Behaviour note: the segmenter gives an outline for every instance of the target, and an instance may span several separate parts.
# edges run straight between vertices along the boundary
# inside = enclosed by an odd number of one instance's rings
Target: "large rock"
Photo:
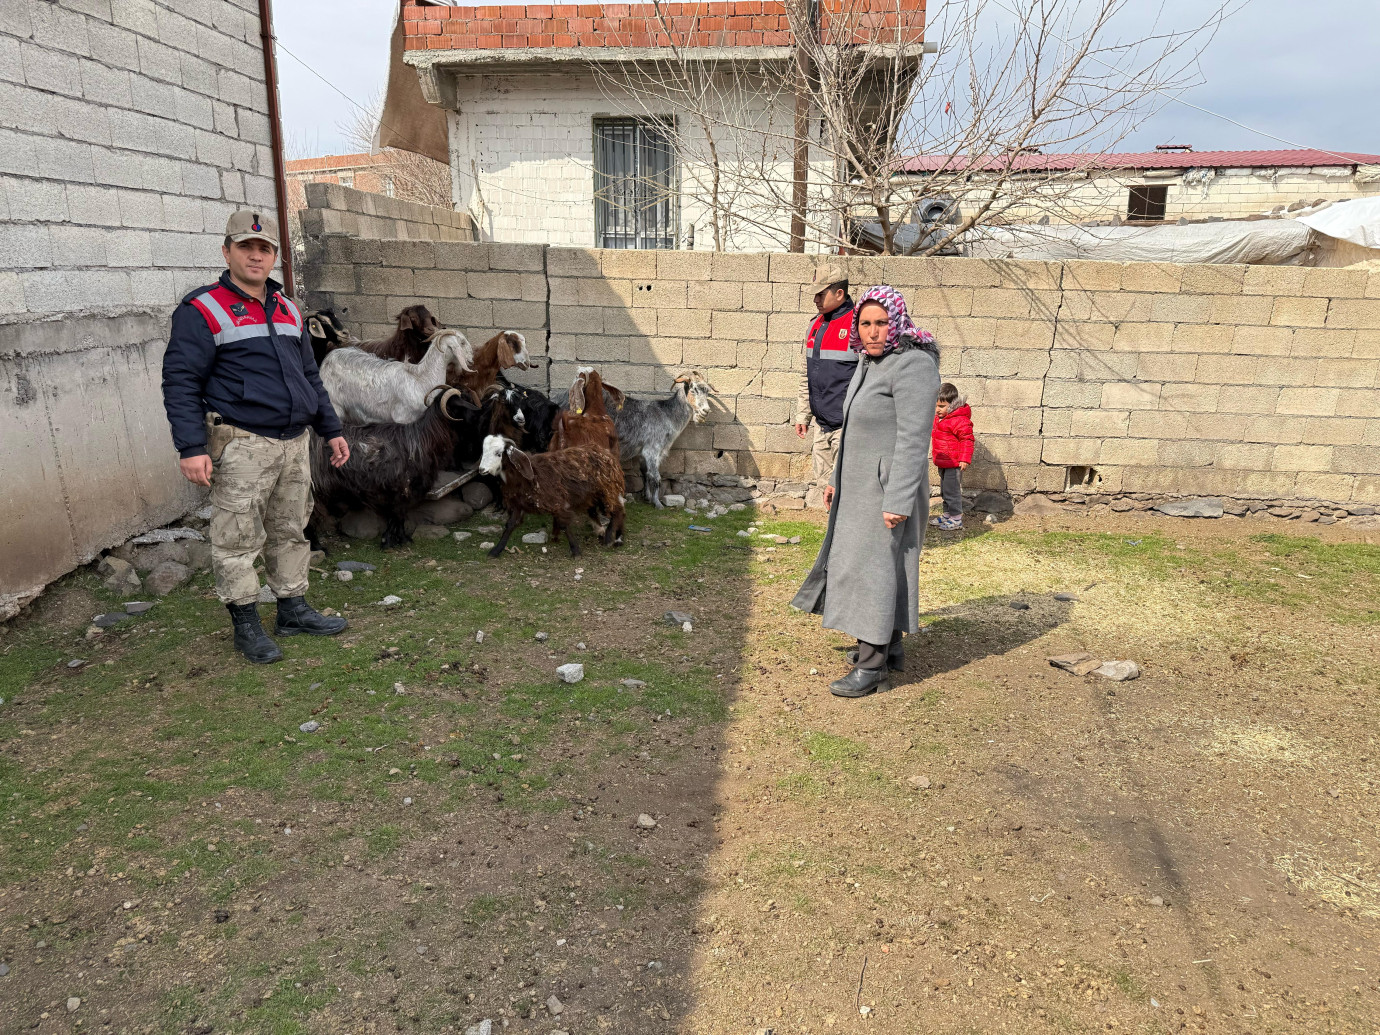
[[[482,509],[494,501],[494,494],[488,485],[478,481],[471,481],[464,485],[460,491],[463,501],[476,511]]]
[[[1020,500],[1014,507],[1014,514],[1018,516],[1043,516],[1068,513],[1067,509],[1045,496],[1037,494],[1031,494]]]
[[[145,579],[145,583],[148,589],[160,596],[165,596],[178,586],[190,579],[191,571],[188,566],[174,561],[165,561],[152,570]]]
[[[212,566],[211,547],[209,542],[193,542],[186,543],[187,560],[184,562],[194,571],[210,570]]]
[[[1221,500],[1213,498],[1196,498],[1198,499],[1176,500],[1160,504],[1153,508],[1157,512],[1170,516],[1188,518],[1221,518],[1225,511]]]
[[[458,495],[453,494],[438,500],[428,500],[411,511],[411,515],[421,523],[439,525],[451,525],[468,519],[474,512],[474,508]]]
[[[159,543],[138,547],[133,558],[136,569],[141,572],[149,572],[167,562],[186,565],[189,560],[189,542],[180,540]]]
[[[339,531],[349,538],[366,540],[380,537],[384,531],[385,523],[381,517],[372,511],[351,511],[339,520]]]
[[[130,596],[140,592],[142,584],[134,566],[126,560],[113,556],[105,556],[97,566],[98,573],[104,576],[103,584],[107,590],[118,596]]]
[[[418,524],[412,534],[419,539],[428,539],[437,540],[446,538],[450,534],[448,529],[442,525],[430,524]]]
[[[1013,513],[1014,507],[1011,498],[1008,493],[991,490],[986,490],[979,493],[969,509],[980,513],[1007,514]]]
[[[1364,530],[1373,530],[1380,529],[1380,515],[1360,515],[1348,518],[1343,521],[1344,526],[1349,529]]]

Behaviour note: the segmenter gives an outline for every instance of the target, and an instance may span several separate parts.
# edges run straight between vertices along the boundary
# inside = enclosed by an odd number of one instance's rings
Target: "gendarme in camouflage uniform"
[[[210,529],[215,586],[235,625],[235,646],[253,662],[277,661],[283,654],[262,629],[256,608],[259,585],[253,562],[263,553],[269,586],[278,599],[277,633],[331,635],[345,628],[344,619],[323,616],[306,605],[310,548],[303,532],[312,508],[308,428],[314,428],[330,447],[337,465],[349,458],[340,422],[321,382],[300,311],[268,275],[278,254],[277,222],[263,213],[237,212],[229,221],[223,252],[229,267],[217,283],[189,293],[176,310],[163,366],[163,398],[184,475],[197,484],[210,484],[213,510]]]

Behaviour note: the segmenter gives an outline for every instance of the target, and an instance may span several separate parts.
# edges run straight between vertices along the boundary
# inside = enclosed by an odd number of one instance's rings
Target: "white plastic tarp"
[[[1026,259],[1090,259],[1106,261],[1189,263],[1241,263],[1283,265],[1299,265],[1307,258],[1312,238],[1311,230],[1296,220],[1255,220],[1147,227],[1088,227],[1067,225],[991,227],[982,229],[981,236],[967,242],[968,254],[976,257]]]
[[[1365,248],[1380,249],[1380,197],[1347,200],[1345,203],[1336,203],[1314,214],[1298,217],[1296,221],[1326,236],[1350,242]]]

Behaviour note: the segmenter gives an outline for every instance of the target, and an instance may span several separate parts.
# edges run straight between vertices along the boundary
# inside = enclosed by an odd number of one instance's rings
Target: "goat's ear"
[[[604,390],[614,399],[616,409],[621,410],[625,402],[625,396],[622,391],[605,382],[603,386]]]
[[[499,336],[497,348],[497,353],[500,369],[505,369],[514,366],[516,362],[515,353],[507,335],[504,334]]]
[[[535,470],[530,458],[526,453],[515,448],[511,448],[508,454],[516,467],[528,481],[536,482]]]
[[[326,333],[321,321],[318,317],[312,316],[308,322],[308,329],[311,336],[322,339],[326,338]]]
[[[583,377],[578,377],[572,384],[568,399],[568,406],[571,413],[582,414],[586,406],[585,393],[585,382]]]
[[[417,325],[414,312],[412,307],[408,307],[399,312],[395,318],[399,330],[403,331],[415,329]]]

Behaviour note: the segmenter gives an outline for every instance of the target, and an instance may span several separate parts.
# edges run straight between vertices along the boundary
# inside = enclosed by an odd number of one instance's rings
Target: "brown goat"
[[[386,338],[353,343],[358,347],[383,358],[414,364],[420,363],[428,351],[432,338],[443,327],[425,305],[418,304],[403,308],[395,317],[396,330]]]
[[[573,557],[581,553],[571,526],[579,512],[587,512],[597,531],[602,533],[605,545],[621,545],[625,520],[622,471],[617,459],[602,449],[573,448],[554,453],[528,454],[518,449],[510,438],[494,434],[485,439],[479,469],[485,474],[503,479],[502,497],[509,517],[501,537],[490,553],[491,557],[501,556],[514,530],[528,513],[551,514],[553,542],[564,532]]]
[[[497,383],[500,372],[513,367],[529,369],[534,365],[527,350],[524,337],[516,331],[502,331],[481,346],[475,349],[472,362],[473,370],[456,378],[455,386],[469,389],[478,395]]]
[[[606,410],[604,398],[606,391],[613,400],[616,407],[621,409],[625,398],[619,390],[603,383],[600,374],[592,368],[580,367],[568,395],[567,407],[558,413],[554,422],[550,450],[555,451],[578,446],[607,449],[616,460],[620,455],[619,437],[613,420]]]

